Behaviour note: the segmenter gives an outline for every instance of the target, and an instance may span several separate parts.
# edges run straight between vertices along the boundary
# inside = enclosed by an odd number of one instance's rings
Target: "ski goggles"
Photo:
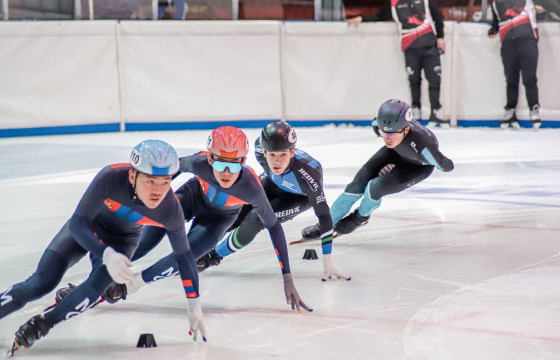
[[[239,162],[231,162],[213,159],[215,158],[212,155],[212,168],[220,173],[226,171],[224,170],[229,169],[229,172],[233,174],[239,172],[242,168],[242,164]]]

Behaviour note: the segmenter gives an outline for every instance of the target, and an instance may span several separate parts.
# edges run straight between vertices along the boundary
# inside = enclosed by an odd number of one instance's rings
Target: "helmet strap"
[[[132,184],[133,190],[133,196],[135,199],[139,197],[138,196],[136,190],[137,178],[139,173],[138,170],[134,170],[135,173],[134,178],[134,183]]]

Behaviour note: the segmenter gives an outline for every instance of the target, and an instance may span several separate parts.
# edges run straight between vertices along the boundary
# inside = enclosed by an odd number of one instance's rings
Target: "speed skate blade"
[[[12,358],[13,357],[15,352],[21,347],[19,343],[16,342],[18,341],[14,341],[11,347],[11,348],[8,349],[6,355],[6,359]]]

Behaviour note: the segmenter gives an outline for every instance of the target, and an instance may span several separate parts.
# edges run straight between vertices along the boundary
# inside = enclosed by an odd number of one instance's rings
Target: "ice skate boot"
[[[412,108],[411,106],[412,119],[415,121],[420,122],[421,120],[422,115],[421,113],[421,109],[418,107],[413,106]]]
[[[55,303],[52,305],[44,309],[44,312],[48,311],[52,309],[58,305],[66,295],[73,291],[76,286],[77,285],[71,284],[73,283],[68,283],[68,286],[58,289],[55,294]]]
[[[122,299],[122,300],[126,300],[127,292],[127,288],[126,284],[114,284],[107,288],[100,299],[101,301],[105,301],[110,304],[113,304]]]
[[[11,349],[8,353],[8,357],[12,357],[15,351],[16,351],[22,346],[28,348],[32,346],[35,342],[37,340],[47,335],[50,329],[50,327],[46,322],[44,318],[40,315],[36,315],[21,326],[15,334],[15,339]]]
[[[539,110],[540,110],[540,106],[537,104],[538,105],[534,105],[532,110],[530,110],[530,119],[532,123],[533,129],[537,130],[538,129],[539,129],[542,123],[541,120]]]
[[[308,241],[315,240],[319,239],[321,235],[319,226],[320,225],[316,224],[307,227],[302,230],[302,240],[304,241]]]
[[[363,225],[367,224],[368,220],[369,220],[370,216],[365,217],[360,215],[357,208],[355,211],[350,214],[346,216],[336,223],[334,229],[339,234],[348,234],[352,232],[359,227]]]
[[[441,108],[437,109],[433,109],[431,112],[428,124],[428,127],[432,128],[437,127],[445,127],[449,128],[450,126],[450,120],[443,117],[441,110]]]
[[[208,253],[204,255],[199,259],[197,261],[198,273],[202,272],[208,268],[212,266],[216,266],[220,264],[220,263],[223,258],[219,255],[218,255],[214,249]]]
[[[503,120],[500,121],[500,126],[502,129],[511,128],[519,129],[520,125],[517,118],[515,109],[513,108],[506,108]]]

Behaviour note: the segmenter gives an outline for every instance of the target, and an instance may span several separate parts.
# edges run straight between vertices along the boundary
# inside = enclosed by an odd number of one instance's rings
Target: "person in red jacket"
[[[536,74],[538,58],[538,32],[535,9],[532,0],[494,0],[492,3],[493,23],[487,34],[492,38],[499,32],[501,44],[501,54],[506,80],[507,103],[505,107],[505,115],[499,126],[503,128],[513,127],[520,128],[516,114],[519,91],[519,82],[521,73],[530,111],[530,119],[535,129],[539,128],[541,124],[539,99]]]
[[[380,9],[378,14],[354,17],[347,20],[349,25],[357,25],[362,22],[381,21],[389,21],[392,17],[399,26],[399,32],[401,36],[401,48],[404,53],[406,69],[408,75],[412,99],[411,108],[414,121],[421,121],[421,74],[422,68],[429,84],[429,96],[431,109],[428,126],[449,126],[450,120],[443,118],[440,101],[441,65],[439,56],[445,52],[444,28],[443,17],[438,7],[433,0],[392,0],[385,3]]]

